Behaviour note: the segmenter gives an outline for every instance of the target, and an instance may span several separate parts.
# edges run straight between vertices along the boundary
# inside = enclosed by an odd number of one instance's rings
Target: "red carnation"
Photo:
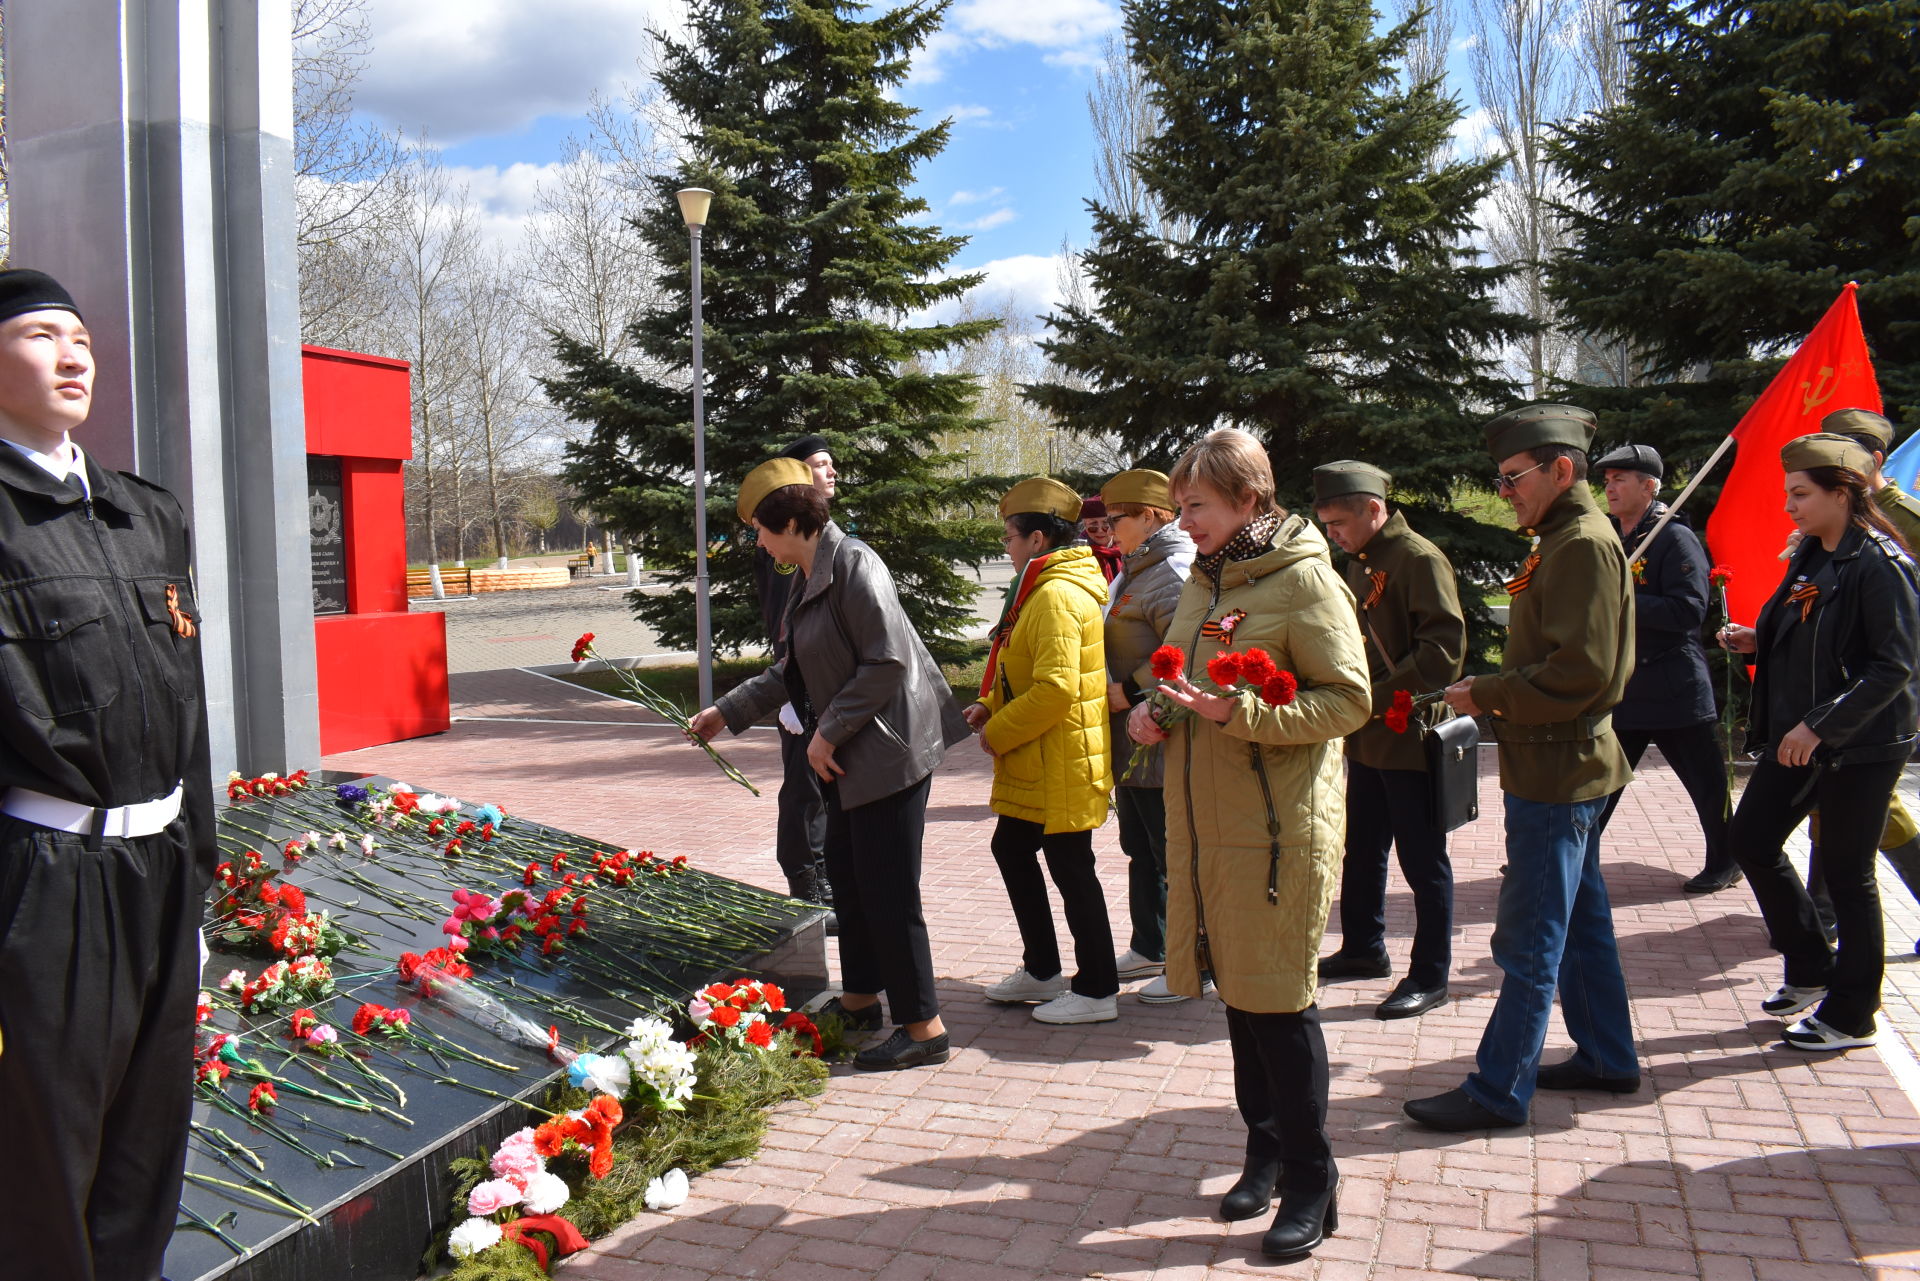
[[[352,1028],[356,1035],[367,1036],[374,1026],[387,1012],[384,1007],[371,1003],[365,1003],[358,1008],[352,1021]]]
[[[786,1004],[784,993],[778,986],[771,982],[766,982],[761,985],[761,995],[769,1010],[776,1012],[786,1009]]]
[[[1264,682],[1261,688],[1260,695],[1263,701],[1270,706],[1278,707],[1285,706],[1293,702],[1297,694],[1298,684],[1296,677],[1290,672],[1278,671]]]
[[[772,1028],[765,1020],[753,1023],[746,1032],[745,1037],[748,1043],[758,1048],[766,1048],[772,1041]]]
[[[292,885],[282,885],[280,902],[288,911],[300,915],[305,915],[307,911],[307,905],[303,891]]]
[[[576,642],[572,651],[572,661],[578,663],[585,660],[591,650],[595,635],[591,632],[586,632]]]
[[[256,1085],[249,1094],[248,1105],[249,1110],[257,1113],[270,1111],[277,1102],[277,1095],[272,1083],[263,1081]]]
[[[1395,690],[1392,696],[1390,708],[1383,714],[1384,723],[1395,734],[1405,734],[1409,728],[1413,702],[1411,694],[1405,690]]]
[[[1239,655],[1239,676],[1249,686],[1261,687],[1279,670],[1269,654],[1261,649],[1250,647]]]
[[[711,1021],[724,1028],[731,1028],[738,1024],[741,1018],[741,1012],[733,1006],[722,1004],[713,1007],[710,1016]]]
[[[1149,659],[1152,672],[1155,678],[1161,680],[1170,680],[1180,677],[1184,670],[1185,656],[1183,650],[1171,645],[1163,645],[1154,651]]]
[[[1718,586],[1725,586],[1733,576],[1733,571],[1725,565],[1716,565],[1710,570],[1709,577],[1711,583]]]
[[[1241,672],[1241,655],[1228,651],[1222,651],[1207,661],[1206,668],[1208,678],[1216,687],[1225,690],[1239,683]]]
[[[809,1038],[813,1042],[810,1050],[803,1045],[796,1045],[795,1055],[810,1053],[817,1057],[824,1052],[824,1041],[816,1025],[803,1013],[796,1011],[789,1014],[781,1026],[781,1030],[791,1034],[796,1042]]]

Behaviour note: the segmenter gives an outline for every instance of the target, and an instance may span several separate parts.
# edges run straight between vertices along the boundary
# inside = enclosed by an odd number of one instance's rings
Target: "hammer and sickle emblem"
[[[1815,381],[1802,380],[1803,415],[1810,415],[1815,407],[1824,403],[1834,395],[1833,385],[1836,371],[1830,366],[1824,366],[1820,370]]]
[[[193,638],[197,633],[197,629],[192,619],[179,607],[179,594],[177,585],[169,584],[166,589],[166,603],[168,615],[175,635],[185,638]]]

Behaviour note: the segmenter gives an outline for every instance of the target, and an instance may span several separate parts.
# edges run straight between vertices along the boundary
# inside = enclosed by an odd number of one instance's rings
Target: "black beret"
[[[1533,404],[1510,411],[1487,423],[1483,428],[1489,452],[1496,465],[1522,452],[1547,445],[1565,445],[1584,451],[1589,450],[1596,425],[1595,415],[1580,407],[1555,404]]]
[[[830,452],[830,446],[823,436],[810,434],[796,440],[780,453],[780,457],[796,459],[803,461],[820,452]]]
[[[1594,468],[1603,472],[1609,470],[1637,471],[1658,479],[1664,477],[1664,465],[1660,454],[1651,446],[1626,444],[1593,461]]]
[[[37,270],[20,268],[0,271],[0,321],[36,311],[49,310],[64,310],[79,316],[77,306],[68,291],[50,276]]]

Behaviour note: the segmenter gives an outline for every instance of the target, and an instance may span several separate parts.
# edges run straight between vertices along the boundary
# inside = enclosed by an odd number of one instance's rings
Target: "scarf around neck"
[[[1270,550],[1282,520],[1278,512],[1269,512],[1256,516],[1234,535],[1215,553],[1195,557],[1194,567],[1217,583],[1227,563],[1248,560]]]

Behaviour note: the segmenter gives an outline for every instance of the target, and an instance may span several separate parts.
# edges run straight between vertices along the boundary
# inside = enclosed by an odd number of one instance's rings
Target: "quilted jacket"
[[[1198,997],[1201,970],[1209,967],[1225,1003],[1247,1012],[1297,1012],[1314,1002],[1317,956],[1338,878],[1345,836],[1342,738],[1366,723],[1372,711],[1369,673],[1353,597],[1331,564],[1326,542],[1309,521],[1294,515],[1282,523],[1269,552],[1224,565],[1218,584],[1196,568],[1184,587],[1167,640],[1186,651],[1188,672],[1202,671],[1214,653],[1257,646],[1299,681],[1296,698],[1284,706],[1269,706],[1248,690],[1225,725],[1195,716],[1175,725],[1165,744],[1168,884],[1166,978],[1172,991]],[[1227,637],[1203,635],[1203,628],[1237,616]]]
[[[1105,823],[1112,786],[1102,608],[1107,599],[1107,584],[1090,547],[1077,545],[1051,552],[1001,651],[993,685],[982,700],[991,714],[981,734],[996,755],[991,807],[995,813],[1042,824],[1048,833],[1090,830]]]
[[[1154,533],[1126,559],[1124,572],[1109,587],[1114,599],[1107,613],[1105,632],[1110,679],[1121,684],[1131,704],[1136,704],[1158,685],[1150,670],[1150,655],[1163,643],[1194,555],[1192,540],[1175,524],[1167,524]],[[1126,712],[1114,715],[1111,736],[1119,785],[1159,789],[1164,781],[1164,750],[1158,746],[1151,750],[1139,768],[1126,772],[1134,748],[1125,731]]]

